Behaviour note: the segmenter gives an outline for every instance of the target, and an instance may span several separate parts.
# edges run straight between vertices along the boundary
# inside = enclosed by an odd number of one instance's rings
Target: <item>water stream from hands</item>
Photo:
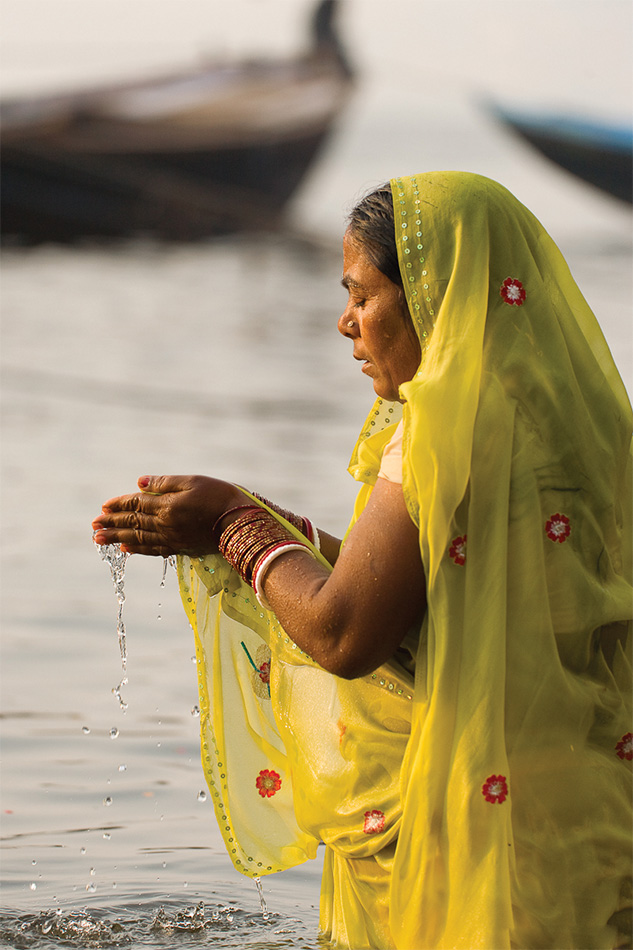
[[[117,634],[122,665],[123,676],[119,684],[111,690],[118,700],[121,710],[125,713],[129,705],[123,699],[121,692],[122,688],[128,684],[127,669],[127,647],[125,623],[123,619],[123,614],[125,599],[125,591],[124,587],[126,565],[129,554],[121,550],[120,544],[97,545],[100,556],[109,565],[118,606],[117,613]],[[263,920],[268,921],[270,917],[267,906],[260,877],[253,878],[257,890]],[[167,572],[170,566],[177,572],[176,559],[173,555],[163,559],[163,569],[160,584],[161,589],[165,589]],[[113,729],[110,734],[112,738],[118,736],[119,732]]]
[[[117,615],[117,633],[123,673],[120,683],[111,690],[119,702],[120,709],[124,712],[129,708],[122,696],[122,688],[128,684],[127,669],[127,651],[126,630],[123,615],[125,596],[124,584],[126,563],[129,556],[127,552],[122,551],[120,544],[111,544],[107,545],[97,545],[100,556],[109,566],[118,606]]]

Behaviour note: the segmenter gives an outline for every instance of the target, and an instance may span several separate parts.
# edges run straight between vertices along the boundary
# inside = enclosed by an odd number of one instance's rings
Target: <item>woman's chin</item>
[[[399,391],[394,391],[393,387],[378,379],[373,379],[373,387],[376,395],[384,400],[393,402],[400,401]]]

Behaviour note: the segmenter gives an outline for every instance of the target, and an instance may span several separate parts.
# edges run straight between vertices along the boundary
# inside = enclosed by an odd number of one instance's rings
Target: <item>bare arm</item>
[[[421,621],[426,603],[424,576],[419,550],[418,532],[407,511],[401,486],[379,478],[368,505],[351,532],[335,563],[334,570],[329,574],[312,558],[302,552],[290,552],[277,559],[266,574],[263,585],[265,595],[283,627],[296,643],[326,669],[340,676],[353,678],[373,671],[391,656],[414,623]]]
[[[334,567],[330,573],[308,553],[293,551],[285,553],[272,563],[263,580],[263,591],[284,628],[301,649],[332,673],[349,678],[364,675],[388,660],[414,622],[421,621],[426,602],[424,576],[419,552],[418,533],[407,512],[401,486],[379,478],[368,504],[341,550],[339,540],[323,532],[321,540],[324,556]],[[214,550],[210,531],[219,517],[222,527],[240,514],[221,514],[250,500],[232,484],[201,476],[165,476],[151,480],[148,491],[109,500],[93,525],[97,544],[120,543],[131,553],[167,556],[176,552],[202,556]]]

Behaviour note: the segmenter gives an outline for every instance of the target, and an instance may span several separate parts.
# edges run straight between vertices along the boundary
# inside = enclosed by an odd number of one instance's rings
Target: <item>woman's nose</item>
[[[358,329],[356,322],[351,317],[351,310],[349,304],[339,318],[337,326],[338,330],[342,335],[350,338],[354,338]]]

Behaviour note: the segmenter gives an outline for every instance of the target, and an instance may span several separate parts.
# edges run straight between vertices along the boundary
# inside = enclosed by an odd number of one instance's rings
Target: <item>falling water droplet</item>
[[[197,798],[198,802],[205,802],[207,798],[207,793],[203,790],[201,790],[198,794]]]
[[[32,865],[35,866],[37,865],[37,861],[36,860],[32,860]]]
[[[123,712],[126,712],[128,705],[123,699],[121,692],[122,688],[128,684],[128,679],[126,675],[117,686],[112,688],[112,692],[117,698],[119,702],[119,705]]]
[[[109,734],[111,739],[116,739],[119,735],[119,729],[115,727],[114,727],[110,729],[110,733]]]
[[[91,893],[95,893],[97,888],[95,883],[91,882],[92,883],[87,884],[85,888],[87,892]]]
[[[35,882],[31,882],[30,885],[30,889],[34,891],[37,889],[37,885]]]
[[[104,798],[103,803],[106,806],[111,806],[113,801],[112,797],[108,796],[109,797]]]
[[[103,838],[106,840],[110,840],[111,838],[111,834],[104,832],[103,834]]]
[[[118,767],[118,771],[120,772],[124,772],[127,771],[127,766],[124,764],[120,764]]]
[[[254,877],[253,880],[257,889],[258,894],[260,902],[260,906],[262,913],[263,919],[267,921],[269,918],[269,914],[267,909],[267,905],[264,897],[262,884],[260,877]]]
[[[86,726],[83,726],[82,729],[83,734],[87,735],[90,734],[90,728]]]
[[[198,706],[194,705],[191,710],[191,716],[194,717],[198,717],[200,714],[200,710]]]
[[[86,848],[84,847],[83,846],[80,850],[80,854],[83,855],[87,854],[86,853]]]
[[[90,868],[90,876],[95,876],[96,872],[94,867]]]

